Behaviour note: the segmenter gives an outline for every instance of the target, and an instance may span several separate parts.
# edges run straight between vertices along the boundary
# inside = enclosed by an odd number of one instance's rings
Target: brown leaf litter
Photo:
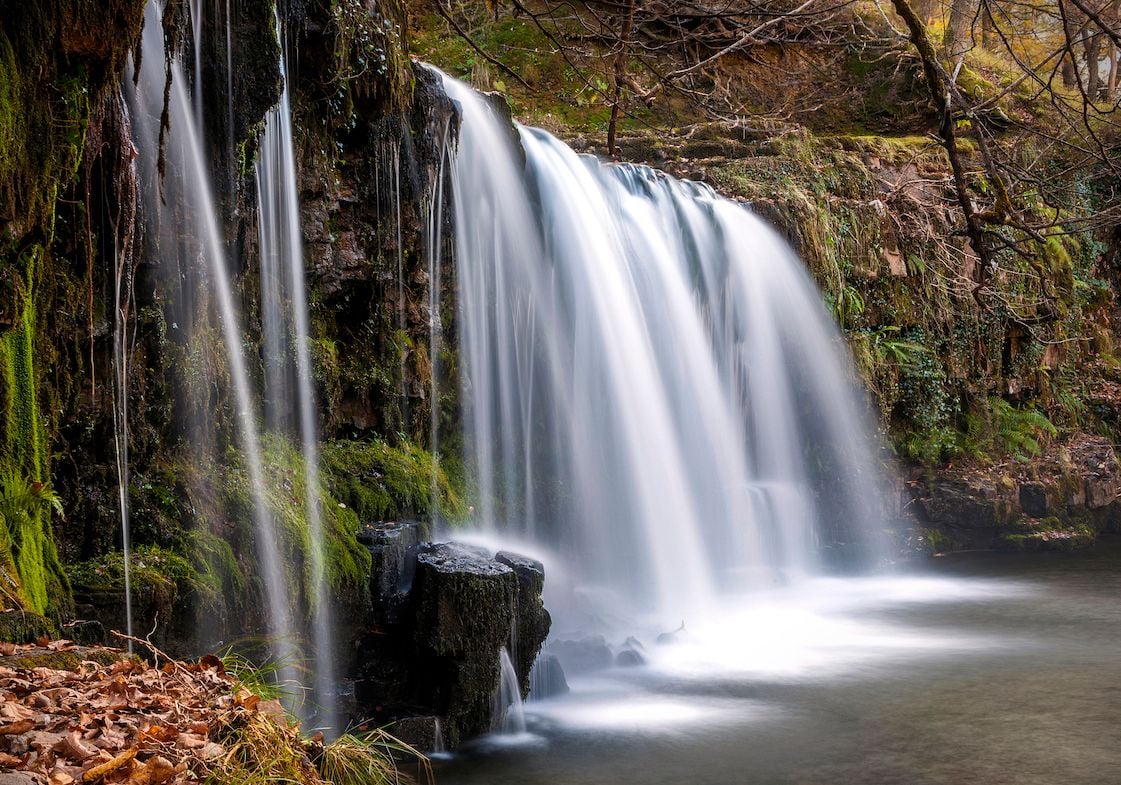
[[[97,659],[82,656],[92,651],[67,641],[42,641],[24,646],[3,645],[0,666],[0,770],[23,773],[27,785],[71,785],[75,783],[127,783],[131,785],[175,785],[205,779],[228,752],[217,740],[221,729],[250,715],[262,715],[287,728],[284,712],[276,701],[264,701],[237,686],[218,658],[209,656],[195,663],[169,662],[158,668],[117,650],[97,648]],[[57,654],[66,667],[12,667],[13,663],[36,663],[48,652]],[[117,661],[103,664],[110,652]]]

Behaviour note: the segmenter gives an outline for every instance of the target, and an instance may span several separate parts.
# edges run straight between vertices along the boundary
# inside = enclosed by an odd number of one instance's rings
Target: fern
[[[873,342],[878,355],[881,361],[893,364],[905,369],[913,369],[918,365],[923,355],[929,351],[927,347],[917,342],[901,340],[894,336],[900,332],[900,328],[896,326],[889,326],[878,329],[873,336]]]
[[[1043,413],[1034,408],[1018,408],[1001,398],[991,397],[988,401],[993,417],[993,424],[998,445],[1017,460],[1027,462],[1029,458],[1039,455],[1048,439],[1057,435],[1057,429]]]

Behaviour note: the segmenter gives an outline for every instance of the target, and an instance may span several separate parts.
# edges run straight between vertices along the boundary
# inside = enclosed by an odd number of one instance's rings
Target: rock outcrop
[[[446,743],[452,747],[491,728],[491,698],[499,683],[499,651],[509,648],[523,695],[528,693],[531,666],[549,630],[550,620],[541,598],[545,575],[540,562],[503,551],[496,556],[484,548],[464,544],[423,542],[420,524],[389,523],[367,528],[361,538],[373,555],[370,582],[372,604],[365,627],[355,630],[353,671],[357,714],[379,723],[411,717],[437,718]]]
[[[985,469],[970,468],[942,470],[934,478],[914,480],[909,485],[913,509],[930,551],[998,548],[1011,550],[1077,547],[1091,543],[1100,532],[1121,532],[1121,462],[1108,438],[1082,435],[1048,453],[1046,458],[1024,465],[1011,463]]]

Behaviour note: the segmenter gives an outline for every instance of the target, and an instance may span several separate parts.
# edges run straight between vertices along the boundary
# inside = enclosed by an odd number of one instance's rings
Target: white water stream
[[[270,647],[284,681],[297,684],[295,651],[288,591],[281,562],[276,524],[267,504],[256,406],[242,343],[243,332],[213,193],[213,166],[205,151],[183,68],[174,57],[169,64],[171,78],[168,137],[165,152],[166,170],[162,177],[155,171],[159,153],[159,120],[164,103],[166,53],[159,4],[151,1],[147,6],[142,42],[143,62],[135,89],[129,88],[137,147],[144,163],[142,176],[147,193],[149,232],[158,239],[162,265],[176,272],[180,280],[199,280],[199,289],[189,295],[204,303],[212,297],[216,308],[234,395],[236,427],[252,497],[258,569],[263,585]],[[202,335],[189,335],[187,341],[206,340]],[[129,74],[125,86],[133,85],[133,75]],[[159,205],[167,205],[167,218]]]
[[[280,70],[284,85],[279,104],[267,113],[256,170],[258,192],[263,324],[265,328],[266,418],[274,427],[284,428],[294,412],[298,417],[310,551],[308,555],[314,596],[311,601],[312,660],[309,665],[314,675],[315,690],[313,697],[319,726],[337,730],[341,728],[336,697],[338,688],[334,646],[334,635],[326,573],[322,513],[320,508],[319,429],[309,342],[309,321],[292,127],[285,40],[278,17],[277,28],[281,46]],[[295,362],[296,396],[292,395],[289,383],[293,353]]]

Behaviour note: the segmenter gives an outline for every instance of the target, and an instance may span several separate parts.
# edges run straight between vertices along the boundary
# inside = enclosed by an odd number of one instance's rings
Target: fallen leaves
[[[31,646],[0,645],[0,654],[17,662],[42,663],[47,652],[81,663],[73,669],[40,666],[23,668],[0,664],[0,767],[35,774],[51,785],[126,783],[130,785],[179,785],[204,779],[212,762],[224,757],[227,751],[217,738],[219,729],[235,714],[268,714],[287,726],[282,707],[269,701],[234,699],[234,683],[217,657],[209,656],[194,664],[171,662],[158,669],[121,653],[118,660],[108,665],[81,658],[87,651],[67,641],[40,641]]]
[[[91,783],[100,781],[114,772],[119,770],[134,760],[139,750],[139,747],[133,747],[126,750],[122,753],[99,765],[93,767],[85,771],[82,775],[83,782]]]
[[[382,773],[370,782],[399,781],[393,761],[384,751],[350,741],[329,755],[321,735],[309,740],[302,737],[298,724],[290,721],[279,701],[263,699],[234,680],[217,657],[209,656],[193,664],[170,660],[158,668],[116,650],[83,648],[66,642],[48,642],[42,645],[18,646],[0,659],[0,770],[21,772],[20,785],[195,785],[202,782],[273,781],[304,785],[331,785],[318,767],[321,761],[339,761],[349,769]]]
[[[0,735],[6,735],[23,734],[31,730],[35,727],[35,722],[30,719],[27,719],[0,726]]]

